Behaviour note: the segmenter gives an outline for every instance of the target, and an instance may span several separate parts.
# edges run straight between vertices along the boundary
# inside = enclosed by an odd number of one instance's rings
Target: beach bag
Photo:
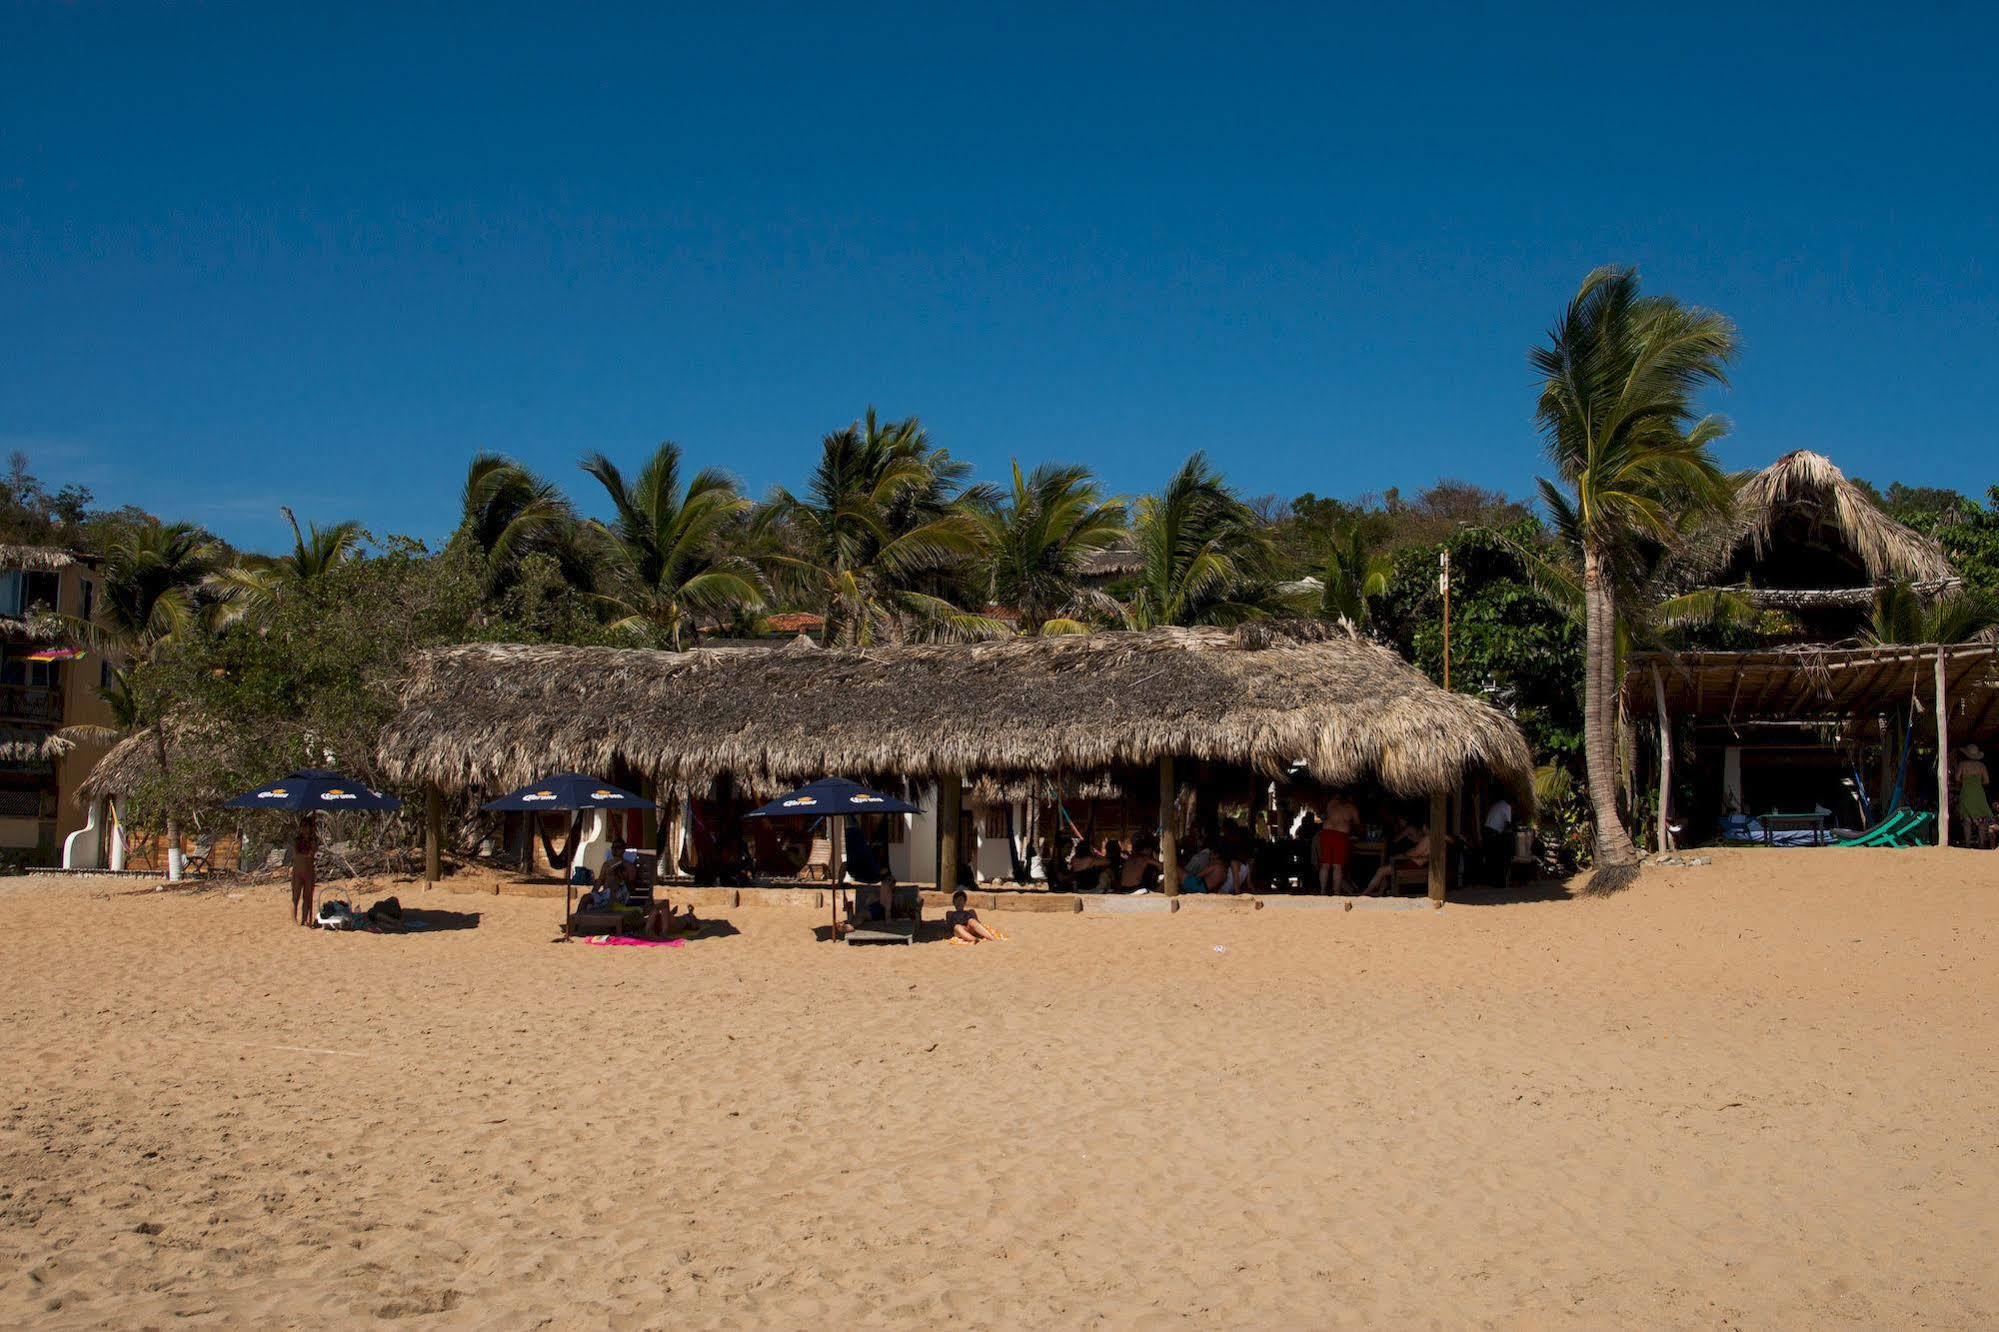
[[[392,896],[373,905],[365,912],[368,923],[393,925],[402,923],[403,912],[398,899]]]
[[[320,928],[338,930],[352,930],[356,923],[349,903],[338,898],[321,902],[317,910],[316,921]]]

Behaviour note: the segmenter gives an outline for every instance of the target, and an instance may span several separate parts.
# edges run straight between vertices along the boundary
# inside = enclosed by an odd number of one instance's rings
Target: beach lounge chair
[[[1857,836],[1839,841],[1837,845],[1847,847],[1896,846],[1907,844],[1897,840],[1915,826],[1923,816],[1920,812],[1912,809],[1902,808],[1893,811],[1877,824]]]
[[[848,927],[844,937],[849,944],[913,944],[921,916],[921,898],[917,899],[914,916],[897,915],[902,903],[895,901],[896,893],[891,892],[891,908],[887,919],[870,919],[870,906],[879,903],[879,885],[861,885],[836,890],[846,892],[845,920]]]
[[[184,854],[184,868],[187,873],[205,876],[212,874],[212,861],[216,837],[212,834],[205,834],[197,837],[192,845]]]
[[[815,835],[811,840],[806,861],[799,870],[800,877],[808,881],[833,882],[833,851],[830,836]]]

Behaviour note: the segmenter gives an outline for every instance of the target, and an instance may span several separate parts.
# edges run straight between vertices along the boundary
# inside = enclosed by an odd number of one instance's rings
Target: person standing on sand
[[[315,877],[316,841],[316,812],[308,811],[301,815],[294,842],[291,869],[292,907],[295,923],[306,926],[313,924]]]
[[[1987,833],[1993,818],[1993,811],[1986,788],[1989,773],[1982,761],[1982,749],[1974,743],[1960,749],[1961,756],[1954,773],[1957,788],[1957,811],[1962,824],[1964,845],[1982,847],[1987,844]]]
[[[1346,891],[1345,870],[1351,860],[1354,838],[1360,829],[1361,815],[1357,806],[1345,791],[1335,791],[1327,800],[1319,835],[1319,884],[1322,895],[1329,891],[1336,895],[1344,895]]]

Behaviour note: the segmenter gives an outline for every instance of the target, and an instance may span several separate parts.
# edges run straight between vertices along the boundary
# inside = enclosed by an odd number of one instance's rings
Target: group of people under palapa
[[[1288,804],[1257,819],[1254,828],[1225,817],[1210,836],[1192,832],[1180,838],[1181,894],[1308,893],[1379,896],[1395,892],[1398,872],[1425,872],[1433,852],[1432,830],[1391,804],[1366,815],[1349,791],[1335,791],[1320,805]],[[1112,838],[1099,843],[1071,823],[1062,836],[1044,839],[1029,866],[1030,877],[1055,889],[1143,894],[1161,890],[1164,867],[1156,836],[1138,838],[1128,851]],[[1514,809],[1503,794],[1488,806],[1476,855],[1477,872],[1487,883],[1502,884],[1513,858]],[[1364,884],[1351,875],[1363,848],[1376,865]]]

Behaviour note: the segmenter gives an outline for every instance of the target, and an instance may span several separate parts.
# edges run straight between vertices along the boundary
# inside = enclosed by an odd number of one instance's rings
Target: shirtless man
[[[1335,791],[1327,799],[1319,835],[1319,883],[1322,894],[1330,891],[1338,896],[1347,893],[1345,871],[1351,860],[1354,839],[1361,829],[1361,815],[1357,806],[1345,791]]]

